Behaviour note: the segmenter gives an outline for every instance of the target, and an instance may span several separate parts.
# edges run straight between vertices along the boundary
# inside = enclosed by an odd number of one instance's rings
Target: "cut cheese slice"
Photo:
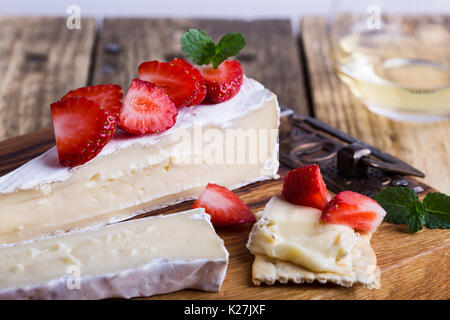
[[[174,127],[160,134],[135,137],[120,131],[96,158],[82,166],[71,168],[59,166],[56,147],[12,172],[0,178],[0,243],[10,243],[52,233],[123,220],[140,213],[186,200],[197,198],[207,183],[216,183],[232,189],[254,182],[277,177],[278,165],[278,141],[279,109],[276,96],[253,79],[245,78],[240,92],[230,100],[216,105],[202,105],[181,109]]]
[[[320,220],[321,211],[314,208],[300,206],[292,204],[277,197],[273,197],[269,202],[263,212],[259,214],[258,222],[253,227],[247,246],[255,256],[252,274],[254,284],[258,286],[262,283],[273,284],[277,281],[284,283],[291,281],[298,283],[317,281],[322,283],[329,282],[345,286],[350,286],[357,282],[372,288],[379,288],[379,270],[376,264],[376,256],[370,246],[371,234],[366,233],[362,234],[356,233],[353,229],[346,226],[325,223]]]
[[[76,231],[13,244],[0,246],[0,299],[99,299],[111,297],[122,297],[126,298],[166,293],[188,288],[210,291],[219,291],[226,272],[228,255],[222,241],[215,232],[208,215],[201,208],[174,214],[138,219],[83,231]]]

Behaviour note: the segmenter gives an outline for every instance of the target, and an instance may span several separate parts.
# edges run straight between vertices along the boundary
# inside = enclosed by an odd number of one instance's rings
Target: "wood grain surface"
[[[51,119],[49,109],[50,104],[57,100],[69,90],[86,85],[88,79],[92,53],[95,37],[95,19],[81,19],[81,30],[69,30],[66,26],[66,18],[44,17],[0,17],[0,140],[41,129],[51,127]]]
[[[411,163],[427,173],[427,183],[445,192],[449,193],[449,138],[448,123],[424,125],[407,125],[393,122],[369,113],[334,75],[328,56],[324,19],[308,18],[303,20],[301,35],[302,48],[298,48],[289,22],[284,20],[255,21],[176,19],[106,19],[96,41],[94,20],[83,20],[82,30],[67,30],[63,18],[25,18],[19,22],[12,18],[0,18],[0,97],[0,140],[51,125],[47,106],[69,90],[83,85],[112,82],[120,84],[126,90],[132,78],[136,77],[138,63],[151,59],[168,60],[181,54],[179,40],[183,31],[189,27],[203,28],[217,40],[219,36],[229,31],[240,31],[246,35],[248,46],[238,57],[243,63],[246,74],[259,80],[278,95],[280,102],[300,113],[307,113],[310,95],[315,114],[321,119]],[[359,286],[344,288],[332,285],[281,285],[254,287],[251,282],[252,256],[245,246],[251,225],[217,229],[218,234],[223,238],[230,253],[230,263],[222,290],[218,293],[207,293],[190,290],[152,297],[151,299],[408,299],[450,299],[449,274],[449,231],[425,229],[414,235],[407,234],[402,226],[383,223],[371,241],[381,268],[381,289],[373,291]],[[53,132],[51,128],[0,142],[0,175],[5,174],[54,145]],[[261,210],[269,199],[281,191],[281,180],[274,180],[243,187],[236,192],[250,207],[253,212]],[[192,201],[150,213],[168,213],[190,208]],[[306,62],[307,74],[305,78],[301,60]],[[282,176],[287,171],[283,167],[280,172]]]
[[[424,181],[446,194],[450,194],[450,121],[446,121],[434,123],[416,123],[396,122],[370,112],[349,90],[345,84],[336,76],[330,56],[330,50],[327,39],[327,19],[323,17],[304,17],[301,24],[301,36],[303,49],[305,57],[305,66],[309,83],[314,113],[317,118],[335,127],[400,158],[427,174]]]

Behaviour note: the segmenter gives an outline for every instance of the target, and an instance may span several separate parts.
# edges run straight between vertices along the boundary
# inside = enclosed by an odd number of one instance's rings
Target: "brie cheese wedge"
[[[322,282],[331,282],[345,286],[350,286],[356,283],[361,283],[371,288],[379,287],[379,271],[376,265],[376,257],[370,246],[371,233],[359,234],[349,227],[341,225],[325,223],[320,220],[321,211],[314,208],[295,205],[274,196],[268,203],[251,231],[247,247],[255,256],[253,267],[253,282],[257,285],[263,283],[272,284],[278,281],[285,283],[290,280],[297,283],[317,281]]]
[[[92,161],[74,168],[61,167],[55,147],[12,172],[0,178],[0,243],[9,243],[33,238],[41,235],[124,220],[140,213],[188,200],[197,198],[208,182],[234,189],[254,182],[278,177],[278,141],[279,109],[276,96],[255,80],[244,78],[244,83],[237,95],[224,103],[183,108],[179,112],[176,124],[170,129],[159,134],[140,136],[133,136],[119,130],[109,144]]]
[[[204,209],[193,209],[181,213],[137,219],[88,230],[72,232],[0,246],[0,299],[99,299],[113,297],[122,297],[126,298],[166,293],[188,288],[217,292],[221,287],[226,271],[228,260],[228,253],[222,241],[217,235]]]

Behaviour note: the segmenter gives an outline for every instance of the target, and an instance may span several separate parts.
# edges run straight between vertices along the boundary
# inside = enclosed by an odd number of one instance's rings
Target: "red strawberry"
[[[211,221],[214,226],[226,226],[244,223],[255,223],[255,218],[248,207],[236,194],[224,187],[209,183],[198,199],[194,203],[193,208],[204,208],[207,213],[211,216]]]
[[[158,133],[166,130],[172,127],[175,123],[178,110],[173,102],[168,97],[164,90],[149,82],[137,79],[134,79],[131,84],[125,97],[119,118],[119,126],[124,130],[133,134],[137,134]]]
[[[55,103],[51,104],[51,111],[59,160],[63,166],[77,166],[85,163],[96,156],[110,140],[114,134],[116,127],[116,120],[112,115],[97,103],[84,97],[71,97]]]
[[[115,84],[107,84],[105,85],[100,85],[84,87],[69,92],[60,100],[64,100],[71,97],[85,97],[97,103],[107,111],[111,113],[117,120],[119,115],[122,104],[123,92],[120,86]]]
[[[325,205],[329,202],[331,198],[326,188],[326,186],[322,178],[319,166],[315,164],[313,165],[307,165],[288,172],[284,179],[284,183],[282,193],[282,197],[286,200],[294,204],[313,207],[322,210]]]
[[[205,82],[203,78],[198,69],[197,69],[183,59],[179,58],[175,58],[170,61],[170,64],[181,67],[188,71],[196,81],[196,88],[195,97],[193,101],[192,100],[191,105],[197,105],[201,103],[205,99],[206,95],[206,87]]]
[[[221,63],[216,70],[212,66],[208,66],[200,68],[200,72],[205,80],[207,91],[205,102],[212,103],[220,103],[230,99],[239,92],[241,85],[242,87],[244,73],[240,62],[235,60],[228,60]]]
[[[151,82],[164,89],[169,97],[174,103],[179,108],[193,105],[193,102],[197,100],[197,95],[199,94],[198,81],[195,77],[189,70],[174,64],[165,62],[149,61],[141,64],[138,69],[139,75],[139,79]]]
[[[359,230],[374,233],[377,228],[381,223],[386,213],[384,209],[374,200],[368,197],[358,193],[350,191],[343,191],[335,196],[325,207],[322,214],[322,220],[331,223],[345,225],[353,228]]]

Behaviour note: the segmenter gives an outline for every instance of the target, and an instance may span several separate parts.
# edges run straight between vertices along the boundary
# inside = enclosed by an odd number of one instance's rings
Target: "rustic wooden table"
[[[185,30],[192,27],[204,29],[216,39],[228,31],[238,31],[245,34],[249,44],[237,58],[243,63],[246,74],[260,81],[278,95],[280,103],[302,114],[310,114],[336,127],[401,158],[426,173],[425,182],[445,193],[450,194],[450,122],[415,124],[395,122],[371,113],[356,99],[336,76],[332,67],[326,35],[326,19],[322,17],[303,17],[298,38],[294,36],[290,22],[286,20],[260,20],[254,21],[179,19],[105,19],[99,31],[94,19],[82,19],[81,30],[67,30],[65,18],[45,17],[0,17],[0,142],[0,175],[14,168],[50,147],[53,143],[49,105],[71,89],[86,85],[112,82],[120,84],[125,90],[136,75],[139,62],[153,59],[166,60],[182,55],[179,40]],[[307,290],[299,290],[296,286],[249,289],[250,255],[244,245],[249,230],[246,226],[241,233],[219,232],[225,239],[228,249],[234,253],[227,276],[224,286],[221,293],[214,295],[196,292],[191,296],[183,291],[158,298],[292,298],[450,298],[448,278],[449,239],[447,231],[441,230],[422,232],[413,237],[399,233],[396,226],[385,224],[379,234],[375,234],[374,245],[382,271],[383,290],[372,291],[361,288],[347,289],[310,285]],[[260,194],[260,201],[251,206],[251,210],[261,210],[268,193],[279,192],[282,185],[277,181],[253,188],[252,201]],[[391,247],[390,238],[399,241],[397,245]],[[238,192],[246,201],[245,189]],[[172,210],[190,207],[183,204]],[[31,133],[22,137],[15,136]]]

